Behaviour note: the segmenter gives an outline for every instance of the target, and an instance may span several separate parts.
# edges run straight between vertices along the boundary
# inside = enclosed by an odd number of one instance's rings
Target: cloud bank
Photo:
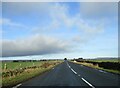
[[[47,36],[35,35],[36,36],[32,36],[28,38],[23,39],[11,40],[3,40],[2,43],[2,56],[15,56],[30,55],[37,55],[50,54],[57,53],[66,52],[68,49],[68,44],[66,42],[59,40],[55,38],[52,38]]]

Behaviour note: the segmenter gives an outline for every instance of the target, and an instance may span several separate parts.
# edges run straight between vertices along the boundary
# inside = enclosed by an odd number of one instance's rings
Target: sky
[[[24,60],[26,57],[31,58],[38,58],[53,59],[58,58],[62,59],[66,57],[67,58],[77,58],[81,57],[85,58],[106,57],[117,57],[118,55],[118,3],[116,2],[2,2],[2,17],[0,17],[0,25],[2,28],[0,31],[1,36],[0,41],[2,45],[2,53],[3,59],[10,58],[8,59],[14,58],[21,59],[22,56]]]

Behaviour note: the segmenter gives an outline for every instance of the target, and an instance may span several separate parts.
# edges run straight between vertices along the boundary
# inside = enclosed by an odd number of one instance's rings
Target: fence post
[[[5,63],[4,68],[6,71],[7,67],[7,64]]]

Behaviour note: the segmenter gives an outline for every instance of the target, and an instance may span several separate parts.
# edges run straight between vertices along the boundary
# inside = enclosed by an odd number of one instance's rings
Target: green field
[[[71,61],[74,63],[80,64],[86,66],[97,69],[103,70],[117,74],[120,74],[119,68],[120,66],[120,59],[83,59],[80,61],[75,61],[77,62]],[[98,65],[102,63],[104,63],[103,67]],[[113,69],[116,68],[118,69]],[[111,66],[110,64],[111,62]],[[95,63],[94,64],[94,62],[95,62]],[[118,66],[118,64],[119,64],[119,65]],[[105,65],[105,66],[104,67],[104,65]],[[106,67],[108,68],[105,68]]]
[[[2,69],[6,68],[5,67],[5,63],[7,65],[7,69],[10,70],[12,70],[26,67],[35,66],[39,66],[46,62],[47,63],[48,62],[49,63],[53,63],[57,61],[39,61],[37,62],[2,62]]]
[[[88,61],[101,62],[120,62],[120,59],[87,59],[89,60],[85,59]]]
[[[49,70],[55,66],[63,62],[61,61],[38,61],[34,62],[3,62],[2,65],[2,86],[9,86],[11,87],[23,81],[27,80],[43,73]],[[5,70],[5,63],[7,67]]]

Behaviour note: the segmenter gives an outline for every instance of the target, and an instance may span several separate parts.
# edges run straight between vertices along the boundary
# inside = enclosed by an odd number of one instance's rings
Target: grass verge
[[[52,63],[53,64],[46,68],[39,68],[31,69],[27,69],[23,72],[22,73],[15,76],[9,77],[3,77],[2,80],[2,86],[5,87],[11,87],[15,85],[17,85],[17,84],[32,78],[41,74],[49,70],[55,66],[61,63],[61,62],[56,64]]]
[[[99,65],[93,65],[92,63],[80,62],[76,62],[70,61],[74,63],[83,65],[89,67],[97,69],[102,70],[116,74],[119,74],[120,76],[120,71],[118,70],[106,69],[103,68],[98,66]]]

